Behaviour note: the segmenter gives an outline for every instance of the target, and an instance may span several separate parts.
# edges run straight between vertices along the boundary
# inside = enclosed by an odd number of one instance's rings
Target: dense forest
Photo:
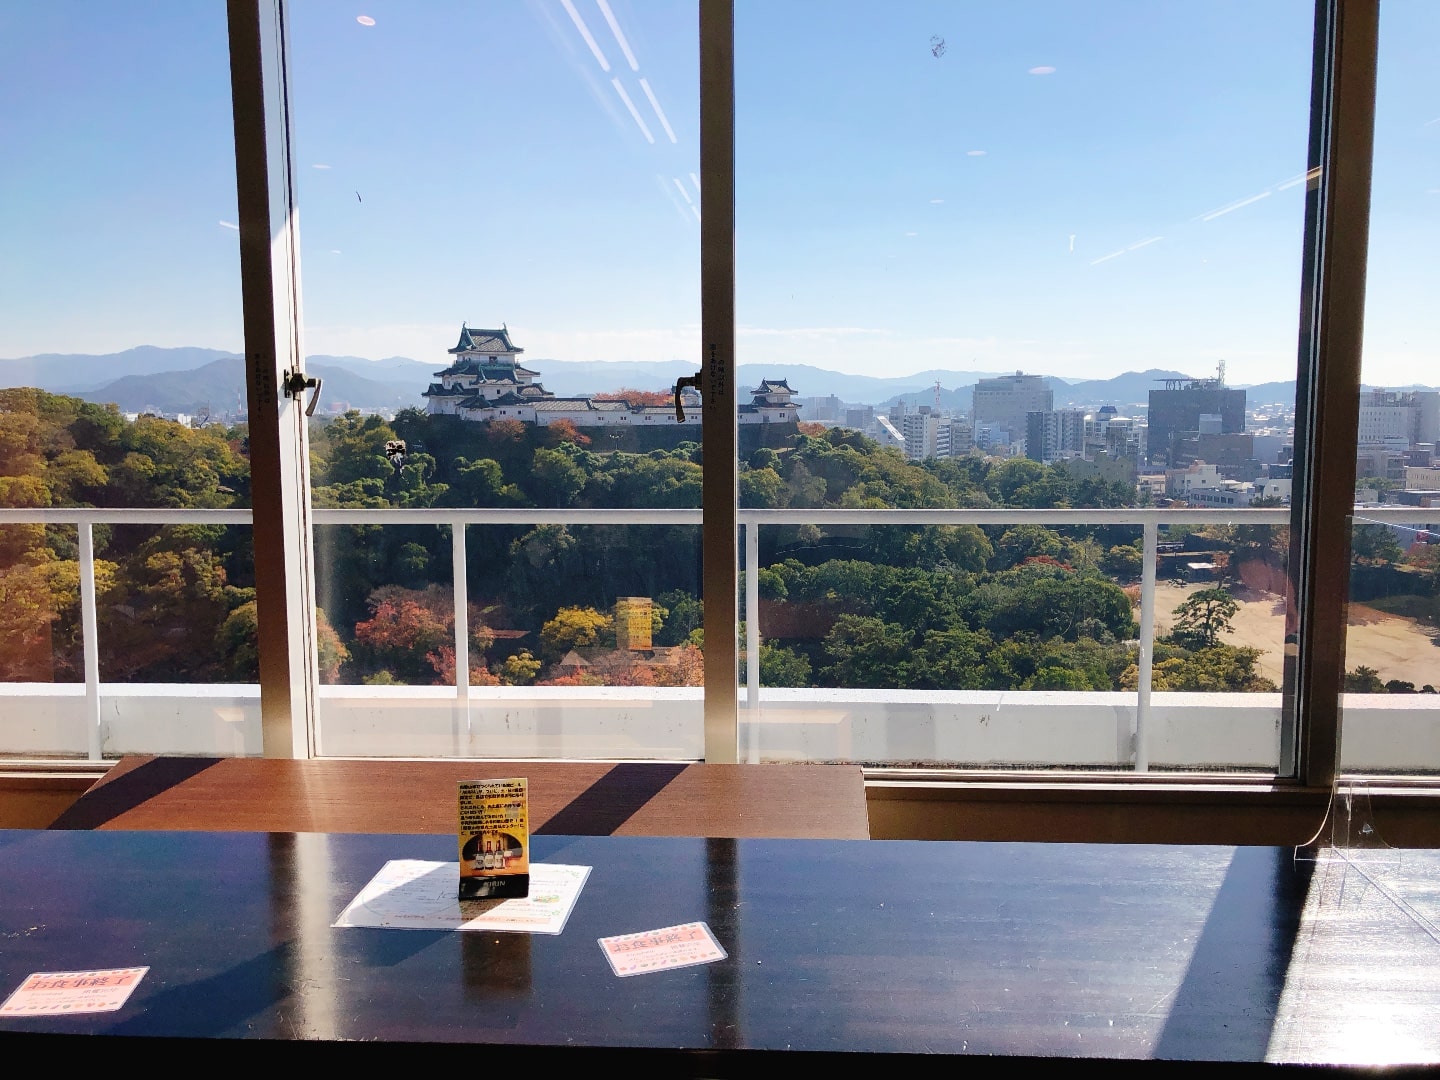
[[[1120,690],[1135,687],[1140,532],[1136,526],[805,526],[761,529],[761,681],[770,686]],[[699,528],[691,526],[487,525],[467,529],[471,683],[696,684],[700,678]],[[316,507],[688,508],[701,505],[701,446],[693,442],[643,451],[616,449],[564,422],[540,429],[509,421],[480,426],[411,409],[389,421],[353,413],[315,424],[310,433]],[[102,679],[117,681],[252,681],[255,677],[255,603],[249,529],[243,526],[101,525],[95,531]],[[245,431],[216,425],[194,429],[146,415],[129,422],[114,408],[32,390],[0,390],[0,507],[246,507],[249,497]],[[455,675],[449,526],[321,526],[315,532],[322,679],[334,683],[448,683]],[[853,431],[806,425],[781,446],[759,448],[740,464],[740,505],[753,508],[1120,507],[1134,504],[1134,487],[1063,465],[975,456],[913,463]],[[0,680],[72,681],[81,675],[76,527],[0,524]],[[1231,579],[1284,564],[1285,528],[1216,525],[1164,537],[1215,553],[1223,580],[1188,599],[1155,651],[1155,689],[1260,691],[1276,688],[1256,671],[1257,650],[1225,644]],[[618,597],[651,598],[652,651],[617,650],[614,605]],[[1438,573],[1419,553],[1409,571],[1433,604]],[[1389,569],[1407,559],[1399,548],[1357,555],[1357,565]]]

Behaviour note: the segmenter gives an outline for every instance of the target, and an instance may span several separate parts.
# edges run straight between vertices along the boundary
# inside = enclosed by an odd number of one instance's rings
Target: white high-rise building
[[[1008,433],[1010,443],[1018,442],[1025,438],[1028,413],[1053,411],[1053,394],[1042,377],[1017,371],[1014,375],[980,379],[975,388],[973,398],[973,421],[977,433],[982,426],[992,429],[1002,429]]]
[[[904,414],[901,429],[904,438],[906,457],[912,460],[949,457],[953,454],[953,434],[954,420],[934,412],[927,406],[921,406],[918,412]]]
[[[1363,444],[1398,444],[1403,440],[1406,445],[1440,441],[1440,391],[1400,391],[1370,390],[1361,395],[1358,420],[1358,443]]]

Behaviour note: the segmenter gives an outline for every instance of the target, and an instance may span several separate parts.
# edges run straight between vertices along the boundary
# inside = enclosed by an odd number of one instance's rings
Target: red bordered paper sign
[[[45,1016],[108,1012],[121,1009],[148,970],[148,966],[131,968],[64,972],[33,972],[0,1006],[0,1016]]]
[[[693,922],[658,929],[597,939],[615,974],[621,977],[704,964],[723,959],[728,955],[704,922]]]

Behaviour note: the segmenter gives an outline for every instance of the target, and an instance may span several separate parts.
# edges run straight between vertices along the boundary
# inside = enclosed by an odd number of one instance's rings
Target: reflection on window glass
[[[737,4],[737,302],[741,453],[738,511],[786,511],[755,522],[742,603],[759,628],[742,639],[749,757],[859,760],[870,764],[1275,769],[1278,760],[1298,301],[1306,170],[1313,8],[1309,3],[1087,6],[1037,1],[1015,5],[906,4],[882,14],[866,3]],[[953,517],[883,524],[886,511],[953,508]],[[1079,508],[1094,517],[1066,523],[1045,512]],[[1144,566],[1147,528],[1157,554]]]
[[[321,742],[324,752],[700,756],[700,399],[687,391],[676,414],[675,380],[695,372],[699,354],[698,18],[693,5],[642,5],[613,0],[542,0],[536,3],[390,5],[369,9],[364,21],[344,4],[307,4],[293,12],[294,148],[302,216],[306,350],[326,389],[310,429],[318,603],[335,638],[330,662],[322,665]],[[600,706],[595,692],[609,686],[676,702],[668,726]],[[423,511],[421,516],[327,523],[328,510]],[[647,510],[631,523],[587,519],[587,513]],[[499,510],[511,515],[500,523],[455,513]],[[499,709],[526,719],[508,726],[491,721]]]
[[[254,690],[232,694],[213,684],[255,682],[253,559],[248,525],[205,521],[205,513],[250,505],[233,140],[225,5],[211,4],[11,5],[5,10],[0,63],[8,76],[0,87],[0,197],[8,258],[0,261],[0,508],[9,517],[0,529],[0,681],[7,682],[0,754],[111,756],[129,751],[259,752]],[[169,512],[166,525],[139,522],[137,510]],[[84,697],[36,684],[87,683]],[[64,516],[62,523],[23,520],[42,511]],[[156,684],[191,684],[188,698]],[[174,704],[159,708],[146,694],[162,694]]]
[[[1440,767],[1440,751],[1432,737],[1440,714],[1440,661],[1440,460],[1440,396],[1435,355],[1440,343],[1440,318],[1434,300],[1440,277],[1435,254],[1440,238],[1440,79],[1433,63],[1434,46],[1440,39],[1440,10],[1417,0],[1388,0],[1381,10],[1371,219],[1361,397],[1359,403],[1356,484],[1343,706],[1342,768],[1362,772],[1432,772]]]

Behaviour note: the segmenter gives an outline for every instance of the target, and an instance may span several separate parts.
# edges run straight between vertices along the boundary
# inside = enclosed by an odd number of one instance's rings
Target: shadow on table
[[[1153,1052],[1156,1058],[1178,1060],[1265,1061],[1313,872],[1313,863],[1295,861],[1290,848],[1237,848],[1210,910]]]

